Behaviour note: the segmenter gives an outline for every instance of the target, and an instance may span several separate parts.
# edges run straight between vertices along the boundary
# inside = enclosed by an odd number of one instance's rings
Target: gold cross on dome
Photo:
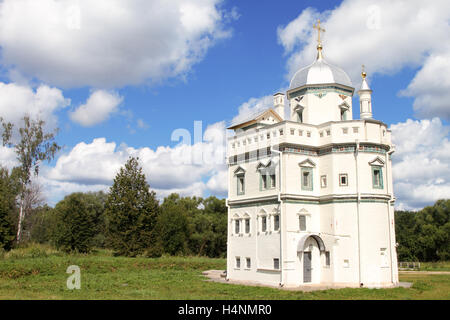
[[[362,73],[361,74],[364,79],[366,78],[367,74],[365,70],[365,65],[362,65]]]
[[[321,39],[320,34],[321,32],[325,32],[326,30],[322,28],[321,29],[321,24],[320,19],[318,19],[317,24],[313,25],[313,28],[317,30],[318,32],[318,42],[319,46],[321,43]]]

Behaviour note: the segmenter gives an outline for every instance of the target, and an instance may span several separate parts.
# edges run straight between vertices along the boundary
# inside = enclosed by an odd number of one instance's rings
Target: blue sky
[[[174,191],[187,195],[225,195],[224,165],[193,166],[187,165],[169,171],[165,158],[177,150],[177,142],[171,141],[173,130],[183,127],[193,133],[194,121],[203,121],[203,132],[216,128],[221,129],[239,114],[266,106],[267,97],[288,87],[291,73],[313,61],[315,42],[312,22],[320,18],[326,30],[323,43],[325,58],[347,71],[358,89],[361,64],[366,65],[373,94],[374,117],[391,125],[399,153],[394,163],[403,173],[395,177],[399,208],[418,208],[450,193],[449,155],[440,149],[448,147],[448,124],[450,105],[443,103],[450,91],[450,79],[433,76],[436,69],[448,70],[449,44],[449,10],[445,10],[446,2],[429,4],[418,2],[414,6],[408,1],[374,1],[364,0],[330,1],[248,1],[193,0],[166,2],[157,0],[144,2],[140,1],[99,0],[91,7],[86,0],[2,0],[0,7],[7,14],[0,17],[0,26],[6,31],[0,34],[1,61],[0,116],[17,124],[21,114],[35,113],[48,120],[49,128],[60,127],[57,141],[65,147],[51,164],[44,167],[41,183],[45,185],[50,203],[54,203],[70,192],[106,189],[112,180],[114,173],[128,155],[141,155],[150,184],[162,197]],[[415,166],[422,167],[426,162],[432,167],[429,174],[418,178],[414,176]],[[14,165],[12,150],[2,149],[4,165]],[[14,101],[30,101],[30,107],[14,107]],[[49,11],[55,21],[42,23]],[[401,190],[412,186],[417,190],[408,194]],[[188,177],[184,183],[177,182],[184,174]],[[354,108],[354,118],[359,118],[358,108]],[[427,91],[437,79],[439,83]],[[417,159],[419,149],[423,157]],[[359,105],[356,94],[354,105]],[[415,139],[408,139],[413,132]]]

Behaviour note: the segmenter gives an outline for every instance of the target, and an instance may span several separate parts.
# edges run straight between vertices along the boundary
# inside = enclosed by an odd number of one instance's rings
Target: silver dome
[[[297,71],[293,77],[290,84],[290,89],[298,88],[305,85],[324,84],[328,84],[335,83],[344,85],[352,87],[351,81],[348,75],[341,69],[328,63],[319,55],[316,61],[310,65]]]

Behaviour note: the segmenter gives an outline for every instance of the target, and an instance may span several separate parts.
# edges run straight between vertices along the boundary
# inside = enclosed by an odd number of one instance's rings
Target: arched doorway
[[[299,255],[302,262],[303,272],[303,283],[320,283],[321,279],[320,275],[321,269],[321,254],[325,252],[325,246],[323,240],[317,235],[306,235],[300,239],[297,249]]]

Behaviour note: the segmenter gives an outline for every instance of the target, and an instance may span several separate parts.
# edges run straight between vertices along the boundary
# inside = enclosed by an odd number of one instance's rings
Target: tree
[[[15,184],[13,179],[11,178],[7,169],[0,166],[0,249],[10,250],[14,239],[14,233],[13,224],[11,218],[12,213],[16,208],[16,201],[15,201],[18,191],[17,185]]]
[[[35,223],[34,215],[38,212],[39,208],[41,208],[45,205],[45,201],[41,185],[36,181],[31,181],[28,185],[24,192],[23,199],[23,215],[24,217],[22,225],[22,240],[30,240],[31,236],[32,229],[34,228],[34,221]]]
[[[110,247],[114,250],[116,255],[135,256],[139,254],[143,254],[147,249],[156,243],[156,239],[153,233],[159,209],[159,205],[154,192],[150,192],[150,188],[140,166],[137,158],[130,157],[125,166],[120,169],[109,192],[106,204],[105,211],[107,226],[107,241]]]
[[[20,192],[20,205],[16,241],[21,242],[23,222],[25,218],[25,213],[24,209],[27,190],[31,181],[32,174],[38,176],[41,162],[46,161],[50,162],[54,157],[56,153],[61,148],[54,140],[57,131],[52,133],[48,133],[44,132],[45,121],[41,120],[32,120],[27,115],[23,119],[23,127],[19,128],[19,137],[18,142],[13,142],[12,135],[13,124],[4,122],[3,118],[0,118],[3,128],[2,139],[3,137],[3,146],[14,147],[18,160],[20,164],[19,168]]]
[[[212,196],[206,199],[195,197],[181,197],[177,194],[172,194],[164,199],[156,230],[165,252],[172,255],[179,254],[192,254],[201,256],[216,257],[224,256],[226,252],[227,230],[227,209],[224,201]]]
[[[55,233],[57,220],[57,217],[55,209],[50,207],[46,204],[39,207],[34,210],[35,212],[30,218],[30,241],[38,243],[49,243],[52,241],[52,237]]]
[[[190,218],[192,229],[192,233],[190,239],[190,247],[192,252],[198,255],[204,255],[210,257],[220,257],[224,256],[226,252],[227,234],[227,210],[224,199],[221,200],[213,196],[201,201],[203,208],[200,213]]]
[[[433,206],[429,206],[417,212],[399,211],[395,211],[396,219],[396,237],[399,244],[397,249],[399,260],[405,260],[409,261],[414,260],[425,261],[444,261],[450,259],[450,200],[438,200]]]
[[[157,220],[156,233],[165,253],[172,255],[183,254],[188,254],[188,242],[189,236],[188,217],[183,206],[179,201],[173,201],[176,196],[173,194],[172,199],[167,197],[161,206],[161,212]]]
[[[94,222],[95,213],[95,209],[86,202],[83,193],[74,193],[66,197],[55,206],[56,227],[53,236],[54,242],[57,248],[67,252],[77,252],[86,253],[90,252],[93,246],[94,242],[93,240],[96,232],[96,226]]]

